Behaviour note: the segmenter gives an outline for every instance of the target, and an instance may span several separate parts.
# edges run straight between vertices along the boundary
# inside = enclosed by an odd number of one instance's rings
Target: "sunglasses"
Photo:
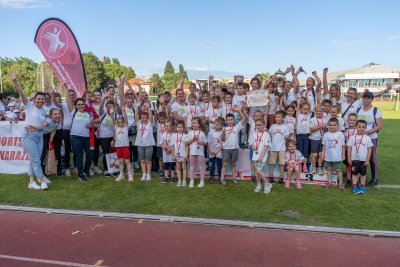
[[[130,95],[135,95],[132,93],[126,93],[125,95],[129,96]]]

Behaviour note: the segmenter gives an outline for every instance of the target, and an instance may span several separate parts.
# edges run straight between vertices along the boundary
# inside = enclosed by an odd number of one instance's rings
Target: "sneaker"
[[[275,183],[274,182],[274,177],[270,177],[269,179],[271,184]]]
[[[321,176],[324,174],[324,171],[322,167],[319,167],[317,171],[318,175]]]
[[[138,162],[133,162],[133,165],[135,169],[139,169],[139,166]]]
[[[348,188],[352,186],[352,181],[348,179],[346,182],[346,183],[345,187],[349,187]]]
[[[199,188],[203,188],[204,186],[204,181],[200,181],[200,182],[197,187]]]
[[[270,193],[270,192],[272,188],[272,184],[270,183],[268,183],[268,184],[264,186],[264,193]]]
[[[34,181],[28,184],[28,189],[35,189],[38,190],[36,189],[41,189],[41,186],[40,186]]]
[[[284,179],[285,178],[281,177],[280,176],[278,184],[283,184],[284,180]]]
[[[302,189],[302,185],[301,185],[300,181],[296,181],[296,188],[298,189]]]
[[[51,181],[48,177],[44,176],[43,177],[44,181],[48,184],[52,182]]]
[[[177,186],[178,187],[182,187],[182,181],[178,181]]]
[[[189,188],[193,188],[194,186],[194,181],[190,181],[189,186]]]
[[[71,175],[70,170],[68,169],[65,170],[65,175],[66,177],[70,177]]]
[[[303,165],[303,170],[302,168],[303,172],[304,173],[308,173],[308,169],[306,165]]]
[[[43,190],[47,190],[48,188],[48,186],[46,182],[45,181],[41,183],[40,188]]]
[[[260,192],[262,188],[261,185],[262,184],[257,184],[257,186],[254,191],[255,192]]]
[[[284,187],[286,188],[290,188],[290,182],[291,181],[287,180],[286,179]]]
[[[93,168],[89,169],[89,174],[90,176],[94,176],[95,174],[92,169]]]
[[[317,174],[317,169],[315,168],[312,169],[312,174]]]
[[[91,177],[91,176],[90,172],[86,173],[83,173],[83,174],[87,179]]]
[[[374,187],[379,184],[375,181],[371,180],[368,184],[367,186],[370,187]]]
[[[76,167],[72,168],[72,173],[73,173],[77,175],[78,175],[78,171]]]
[[[106,177],[110,177],[113,175],[107,171],[104,171],[104,176]]]
[[[164,173],[161,169],[159,172],[159,176],[162,177],[164,176]]]
[[[327,174],[327,168],[325,166],[323,169],[323,174]]]
[[[172,177],[174,178],[170,179],[171,184],[172,183],[176,183],[177,181],[177,177]]]
[[[344,184],[339,184],[339,189],[341,192],[345,191],[345,189]]]
[[[81,177],[80,175],[78,179],[81,181],[88,181],[85,175],[81,175]]]
[[[133,174],[129,174],[128,176],[128,180],[129,182],[133,182],[134,181],[134,177]]]
[[[359,193],[364,194],[366,194],[366,191],[365,186],[361,186],[359,190]]]
[[[354,186],[353,189],[353,194],[359,194],[360,192],[358,187],[356,186]]]
[[[215,182],[215,178],[214,177],[210,177],[209,181],[211,185],[212,184]]]
[[[167,183],[168,182],[168,178],[166,177],[165,176],[162,180],[162,183]]]
[[[146,176],[146,181],[151,181],[152,178],[150,173],[149,172]]]
[[[123,174],[121,174],[114,180],[118,182],[124,180],[125,178]]]
[[[239,185],[239,183],[237,179],[238,178],[234,178],[232,182],[237,185],[238,183]]]
[[[146,174],[143,174],[141,178],[141,181],[145,181],[147,176]]]
[[[92,168],[93,172],[95,172],[97,174],[101,174],[104,172],[97,166],[93,166]]]
[[[220,182],[221,185],[226,186],[227,185],[225,179],[221,179]]]
[[[185,178],[182,182],[182,187],[186,187],[187,185],[186,179]]]

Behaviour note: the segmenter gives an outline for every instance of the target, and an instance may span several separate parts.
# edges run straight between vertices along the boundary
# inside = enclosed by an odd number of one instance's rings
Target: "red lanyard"
[[[350,137],[355,134],[356,129],[348,129],[347,138],[348,141]],[[352,134],[350,134],[350,130],[353,130]]]
[[[318,118],[316,118],[317,122],[317,126],[323,125],[323,118],[322,120],[321,125]],[[323,136],[323,132],[320,128],[319,130],[322,137]]]
[[[140,131],[141,131],[141,138],[143,138],[144,131],[146,130],[147,124],[146,122],[146,124],[142,124]]]
[[[359,150],[360,146],[361,146],[364,135],[365,134],[363,134],[358,144],[358,147],[357,144],[357,137],[356,139],[357,135],[355,135],[355,141],[354,139],[356,151],[358,154]]]
[[[173,133],[170,134],[169,139],[168,137],[168,133],[166,134],[167,140],[165,141],[167,141],[166,145],[169,146],[170,146],[170,140]]]
[[[193,106],[189,106],[189,110],[192,118],[194,118],[196,114],[196,107],[195,105],[194,112],[191,107]]]
[[[294,155],[294,160],[296,163],[296,152],[294,153],[290,153],[289,151],[289,161],[292,161],[292,155]]]
[[[177,150],[178,154],[180,150],[181,141],[183,137],[183,134],[182,134],[180,139],[179,140],[178,133],[176,133],[176,139],[178,146],[178,152]]]
[[[229,112],[230,111],[228,114],[228,104],[224,105],[226,106],[226,114],[224,115],[227,115],[231,113],[232,113],[232,104],[230,104]]]
[[[165,126],[162,124],[160,124],[160,132],[162,135],[165,131]]]
[[[258,136],[258,132],[256,133],[257,135],[255,145],[255,150],[258,151],[259,146],[262,140],[263,134],[264,136],[264,131],[261,135],[261,137]]]

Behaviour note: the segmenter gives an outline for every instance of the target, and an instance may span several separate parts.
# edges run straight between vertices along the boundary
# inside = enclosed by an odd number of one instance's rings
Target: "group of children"
[[[297,189],[301,189],[300,172],[308,173],[308,159],[310,155],[312,169],[311,173],[317,175],[326,174],[328,179],[327,187],[331,187],[333,171],[337,174],[340,190],[344,190],[342,167],[343,162],[348,166],[347,171],[348,180],[352,175],[354,193],[365,193],[366,168],[371,154],[372,141],[365,133],[366,121],[358,120],[355,113],[348,115],[347,123],[348,127],[344,131],[344,120],[338,117],[341,107],[326,99],[311,112],[309,97],[301,97],[283,110],[282,103],[275,106],[272,114],[269,104],[264,111],[255,110],[250,119],[244,99],[236,100],[242,96],[226,92],[221,97],[218,93],[210,97],[210,92],[202,91],[199,98],[204,100],[200,103],[197,95],[193,93],[188,96],[184,120],[175,120],[170,109],[161,107],[155,114],[148,108],[143,109],[141,101],[137,100],[135,117],[137,129],[135,144],[138,148],[142,171],[141,181],[151,181],[153,146],[161,147],[164,173],[163,182],[177,182],[178,187],[186,186],[187,163],[189,163],[190,188],[194,187],[195,172],[197,168],[200,173],[200,181],[196,187],[204,187],[207,156],[210,164],[210,183],[217,182],[226,186],[226,172],[230,163],[233,183],[237,184],[236,167],[242,135],[248,136],[248,145],[250,149],[250,159],[252,172],[255,176],[256,186],[255,192],[263,191],[269,193],[274,182],[274,170],[277,162],[279,166],[279,184],[283,184],[288,189],[293,175]],[[120,181],[124,179],[123,171],[125,161],[129,175],[129,180],[133,181],[129,162],[128,127],[123,115],[115,121],[115,145],[117,154],[120,159],[120,174],[116,180]],[[268,163],[270,171],[266,177],[264,169]],[[157,129],[157,144],[152,129]],[[248,122],[250,127],[247,131],[243,132]],[[243,85],[238,84],[238,93]],[[362,176],[358,186],[358,175]]]

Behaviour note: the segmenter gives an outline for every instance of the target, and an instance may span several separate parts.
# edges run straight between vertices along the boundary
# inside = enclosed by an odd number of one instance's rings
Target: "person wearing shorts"
[[[271,137],[271,141],[270,154],[268,162],[270,166],[269,172],[270,182],[273,183],[274,181],[274,177],[273,173],[275,168],[276,163],[278,160],[280,173],[279,176],[279,184],[283,184],[284,178],[285,154],[286,149],[285,144],[290,135],[290,131],[288,126],[283,123],[285,115],[284,111],[277,111],[275,114],[275,124],[272,125],[269,130]]]
[[[286,142],[286,146],[287,150],[285,154],[285,160],[287,172],[287,174],[284,187],[289,189],[290,185],[290,181],[292,177],[293,172],[295,172],[296,182],[296,187],[299,189],[303,188],[302,187],[300,181],[300,174],[302,170],[302,165],[306,159],[304,157],[300,151],[296,149],[296,145],[297,145],[295,140],[290,139]]]

